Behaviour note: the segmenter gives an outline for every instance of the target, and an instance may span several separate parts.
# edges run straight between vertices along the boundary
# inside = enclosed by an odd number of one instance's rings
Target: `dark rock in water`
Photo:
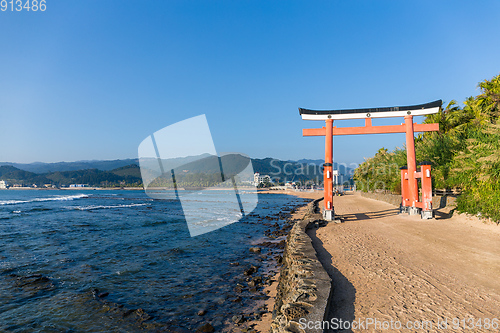
[[[199,316],[203,316],[208,312],[205,310],[201,310],[199,311],[198,311],[197,315]]]
[[[10,274],[9,277],[14,278],[14,285],[22,290],[22,291],[34,296],[42,292],[52,291],[56,289],[55,285],[52,283],[51,279],[40,274],[36,274],[28,276],[22,277],[24,276],[19,276],[15,274]]]
[[[214,327],[209,323],[205,323],[205,324],[199,327],[196,331],[196,332],[205,333],[210,333],[215,331]]]
[[[241,302],[242,300],[242,298],[240,297],[236,297],[236,298],[231,301],[234,302]]]
[[[29,285],[33,285],[41,283],[50,282],[50,279],[41,275],[42,274],[36,274],[31,276],[23,277],[19,277],[17,278],[18,282],[17,286],[21,287]]]
[[[229,264],[232,266],[239,266],[239,262],[234,262]]]
[[[243,315],[236,315],[232,317],[232,321],[237,324],[243,323],[244,322],[244,318]]]
[[[179,248],[175,248],[168,250],[168,253],[175,254],[183,254],[185,251],[183,249]]]
[[[100,298],[101,298],[105,297],[109,295],[109,292],[103,292],[105,293],[101,293],[97,296]]]
[[[266,241],[259,244],[260,246],[272,248],[279,249],[284,249],[285,245],[286,247],[286,241],[284,240],[279,241],[281,242],[272,242]]]
[[[122,317],[126,317],[135,312],[135,310],[133,309],[129,309],[127,310],[122,313]]]
[[[258,276],[256,277],[255,277],[247,284],[251,287],[254,287],[262,283],[262,277]]]
[[[254,273],[258,270],[258,267],[252,265],[250,268],[244,271],[244,274],[248,276],[248,275],[252,275]]]
[[[255,253],[259,253],[261,252],[261,248],[257,247],[251,247],[249,250],[250,252]]]
[[[135,312],[135,314],[139,317],[139,321],[145,321],[150,319],[153,318],[142,309],[137,309]]]
[[[171,332],[174,333],[193,333],[191,332],[193,331],[182,328],[177,328]]]
[[[192,330],[188,330],[180,327],[174,327],[176,328],[170,327],[160,332],[171,333],[192,333]]]
[[[253,278],[252,281],[254,281],[256,283],[262,283],[262,278],[261,276],[257,276]]]

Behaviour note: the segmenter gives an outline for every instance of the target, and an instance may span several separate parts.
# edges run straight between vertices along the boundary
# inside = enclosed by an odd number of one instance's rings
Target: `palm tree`
[[[460,113],[460,108],[455,100],[451,100],[447,105],[445,109],[440,108],[438,113],[427,115],[424,123],[428,124],[433,123],[439,123],[440,132],[445,134],[455,127],[457,123],[458,117]]]
[[[480,107],[485,111],[488,116],[491,123],[496,123],[500,115],[500,74],[489,80],[485,80],[479,83],[478,86],[482,92],[477,98],[477,102]]]

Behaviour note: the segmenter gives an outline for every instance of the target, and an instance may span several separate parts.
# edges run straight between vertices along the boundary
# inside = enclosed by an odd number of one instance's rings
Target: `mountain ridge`
[[[138,159],[125,159],[123,160],[104,160],[48,163],[40,162],[26,164],[7,162],[0,162],[0,180],[5,180],[12,184],[34,185],[41,186],[48,184],[58,186],[74,184],[87,184],[91,186],[142,186],[142,179]],[[263,159],[252,159],[253,171],[265,175],[269,175],[280,182],[293,181],[305,182],[310,181],[321,184],[323,177],[322,166],[322,160],[310,160],[288,161],[268,157]],[[191,169],[190,173],[208,172],[202,166],[195,167],[197,162],[188,162],[195,157],[181,158],[188,164],[182,163]],[[340,165],[339,172],[343,176],[339,181],[351,180],[351,170]]]

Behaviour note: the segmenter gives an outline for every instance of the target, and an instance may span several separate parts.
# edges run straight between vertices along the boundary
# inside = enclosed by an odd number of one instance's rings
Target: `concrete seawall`
[[[301,323],[323,321],[328,310],[331,288],[331,279],[317,258],[315,249],[313,248],[311,239],[306,233],[307,228],[316,227],[323,223],[321,214],[316,213],[318,201],[323,199],[318,199],[308,205],[308,211],[303,219],[296,222],[288,235],[281,268],[276,299],[273,314],[270,332],[274,333],[289,332],[323,332],[318,329],[303,329]]]

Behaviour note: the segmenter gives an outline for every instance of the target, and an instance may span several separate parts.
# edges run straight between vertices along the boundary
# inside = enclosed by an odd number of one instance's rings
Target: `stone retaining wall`
[[[305,330],[301,328],[300,322],[312,322],[323,321],[328,309],[331,287],[331,280],[316,256],[316,252],[312,245],[312,241],[305,231],[311,226],[324,223],[320,214],[316,213],[319,198],[308,205],[308,211],[303,219],[296,222],[288,235],[281,268],[270,333],[295,332],[322,332],[322,330],[310,329]]]
[[[401,195],[384,193],[370,192],[360,192],[361,196],[369,198],[386,202],[394,205],[399,206],[401,202]],[[455,195],[449,195],[439,196],[435,195],[437,196],[433,196],[433,208],[436,209],[447,207],[455,205],[456,197]]]
[[[383,201],[394,205],[399,206],[401,202],[401,195],[389,194],[385,193],[369,192],[360,192],[362,197]]]

